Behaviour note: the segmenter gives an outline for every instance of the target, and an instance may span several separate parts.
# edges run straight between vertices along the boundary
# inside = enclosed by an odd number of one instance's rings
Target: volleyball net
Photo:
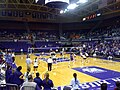
[[[55,58],[57,62],[71,61],[70,60],[70,54],[79,54],[79,47],[44,47],[42,48],[28,48],[29,55],[30,54],[34,54],[36,56],[40,56],[41,60],[46,61],[47,61],[50,56],[53,58]],[[53,52],[53,56],[51,55]],[[55,52],[55,56],[54,54]]]
[[[61,53],[71,54],[70,53],[78,54],[80,50],[80,47],[41,47],[39,48],[28,48],[28,53],[31,54],[41,54],[42,55],[43,54],[48,55],[46,54],[50,54],[50,52],[54,51],[56,54]]]
[[[51,52],[55,52],[55,56],[56,60],[57,61],[53,62],[55,66],[56,64],[58,68],[59,66],[58,64],[60,62],[68,62],[70,63],[62,64],[60,66],[61,67],[62,66],[63,67],[67,67],[65,66],[70,67],[72,66],[72,68],[74,64],[75,66],[78,65],[78,66],[82,64],[80,63],[84,61],[81,61],[81,58],[79,57],[78,56],[80,56],[80,53],[82,49],[80,48],[82,47],[41,47],[39,48],[28,48],[28,53],[31,54],[35,55],[36,56],[40,56],[40,60],[47,62],[48,58],[52,57],[51,56]],[[73,54],[74,60],[71,60],[71,54]],[[80,61],[75,65],[74,63],[77,61],[75,60]],[[75,54],[75,58],[74,56]],[[77,58],[76,56],[77,55]]]

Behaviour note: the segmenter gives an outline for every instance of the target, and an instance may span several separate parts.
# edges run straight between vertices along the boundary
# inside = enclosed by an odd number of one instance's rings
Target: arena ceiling
[[[61,17],[64,18],[65,21],[69,20],[75,22],[73,21],[77,22],[75,21],[80,21],[85,17],[92,16],[90,15],[99,14],[97,13],[101,14],[101,17],[105,17],[103,16],[110,15],[108,16],[112,15],[113,18],[115,15],[119,15],[120,13],[120,0],[117,1],[119,2],[112,2],[108,4],[104,5],[104,3],[101,3],[101,0],[90,0],[90,1],[84,4],[79,5],[78,7],[73,10],[67,12],[63,14],[61,14]],[[65,20],[66,19],[68,20]]]
[[[39,5],[35,3],[34,4],[34,0],[27,0],[29,2],[24,2],[25,0],[0,0],[0,7],[1,11],[3,9],[13,9],[28,10],[43,12],[46,12],[51,13],[57,15],[56,21],[54,22],[78,22],[82,21],[84,17],[86,17],[90,16],[94,14],[100,13],[101,15],[101,17],[103,17],[107,15],[113,15],[111,16],[119,15],[120,13],[120,0],[105,0],[107,1],[111,1],[111,2],[105,5],[100,1],[106,1],[104,0],[88,0],[88,2],[80,4],[75,9],[71,10],[68,11],[62,14],[60,14],[61,9],[55,8],[51,8],[47,7],[44,5]],[[78,2],[78,0],[70,0],[70,3],[74,3]],[[113,1],[117,1],[118,2],[113,2]],[[97,19],[99,18],[95,18],[93,19]],[[22,3],[19,2],[22,1]]]

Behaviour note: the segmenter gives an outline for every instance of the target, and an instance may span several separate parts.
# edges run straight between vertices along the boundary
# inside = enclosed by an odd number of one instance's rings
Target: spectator
[[[71,90],[71,87],[66,87],[66,86],[62,89],[65,90]]]
[[[43,80],[43,84],[44,90],[51,90],[51,89],[54,85],[52,80],[49,79],[49,73],[46,73],[45,75],[45,79]]]
[[[12,56],[13,63],[15,60],[15,53],[13,51]]]
[[[116,84],[116,88],[113,90],[120,90],[120,81],[117,81]]]
[[[7,71],[6,69],[5,74],[6,83],[10,83],[9,80],[10,76],[12,73],[11,66],[9,64],[7,67]]]
[[[38,87],[37,83],[33,82],[33,78],[32,75],[29,75],[28,78],[28,82],[24,82],[20,90],[42,90]]]
[[[32,74],[30,74],[31,68],[27,68],[27,72],[25,72],[24,77],[25,77],[25,81],[28,81],[28,76]]]
[[[78,79],[77,78],[77,74],[75,72],[73,75],[74,78],[72,80],[70,85],[71,85],[73,90],[79,90],[79,84],[80,84]]]
[[[34,79],[34,83],[35,81],[41,90],[43,88],[41,87],[43,83],[41,78],[39,77],[39,73],[36,73],[36,77]]]
[[[14,84],[13,80],[14,78],[14,74],[15,70],[13,69],[12,68],[12,72],[9,76],[9,81],[8,79],[9,83]]]
[[[14,73],[13,84],[17,84],[19,86],[24,82],[23,77],[24,76],[21,71],[23,69],[21,68],[23,67],[19,66]]]
[[[101,86],[101,90],[107,90],[107,84],[106,83],[102,83]]]
[[[34,66],[33,69],[34,67],[34,73],[36,73],[38,68],[39,62],[38,58],[36,57],[33,62]]]

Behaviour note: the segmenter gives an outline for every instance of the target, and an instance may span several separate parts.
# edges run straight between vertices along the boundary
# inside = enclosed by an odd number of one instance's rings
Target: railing
[[[19,89],[18,85],[14,84],[0,84],[0,90],[19,90]]]

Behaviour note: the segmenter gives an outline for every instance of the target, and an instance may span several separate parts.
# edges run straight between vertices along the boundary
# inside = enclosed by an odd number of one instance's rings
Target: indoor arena
[[[120,90],[120,0],[0,0],[0,90]]]

